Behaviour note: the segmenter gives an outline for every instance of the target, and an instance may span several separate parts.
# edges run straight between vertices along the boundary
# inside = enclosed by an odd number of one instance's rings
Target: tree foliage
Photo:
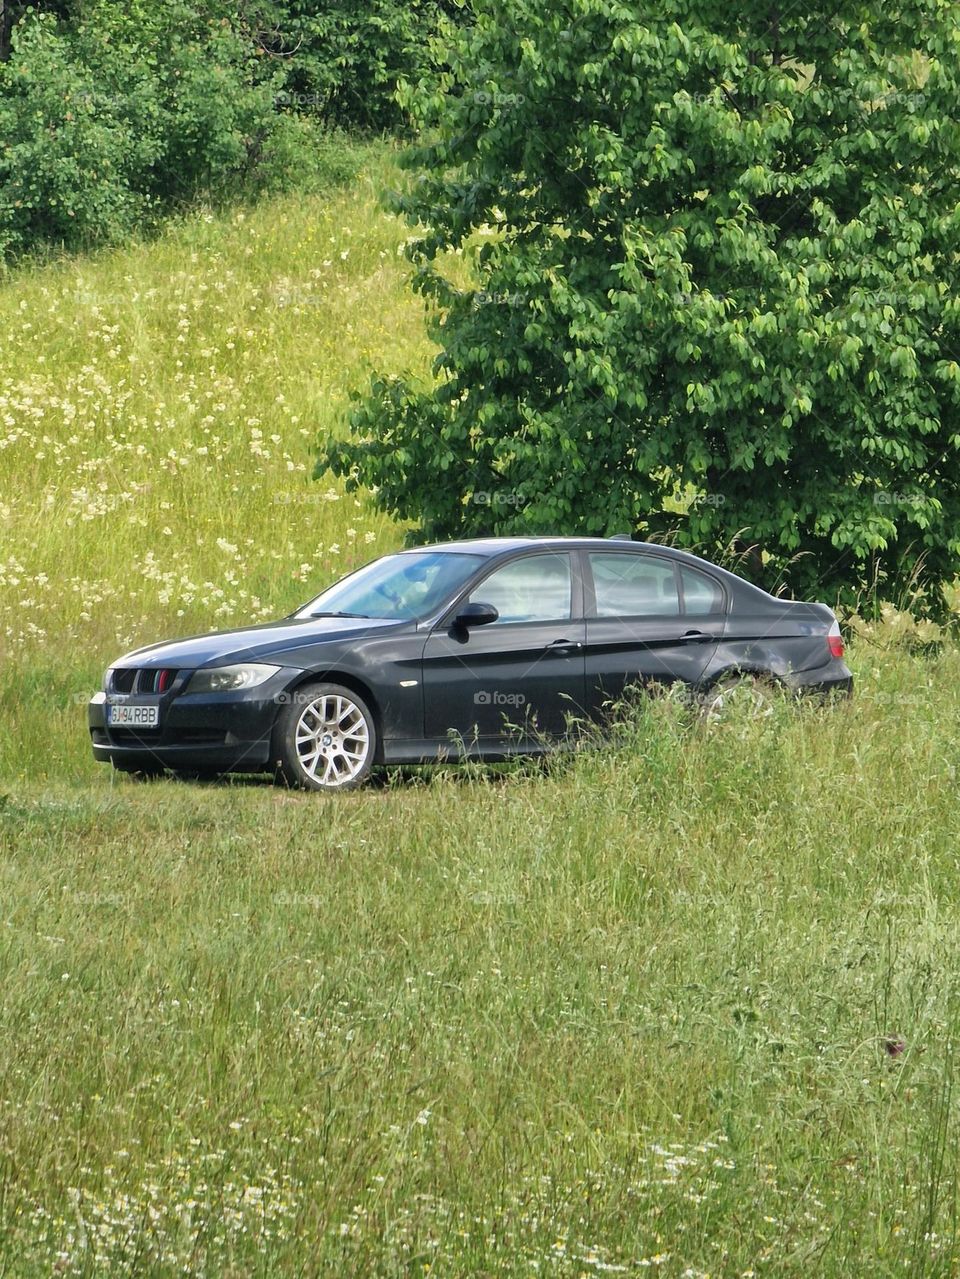
[[[446,19],[462,14],[464,7],[449,0],[332,0],[319,4],[314,0],[284,0],[276,3],[272,29],[265,27],[267,47],[289,61],[285,89],[291,104],[310,108],[328,124],[377,130],[400,130],[407,122],[396,97],[399,80],[415,82],[431,68],[431,42]]]
[[[411,97],[425,140],[409,157],[418,180],[397,205],[420,232],[410,251],[439,348],[434,386],[378,378],[353,415],[350,439],[326,445],[320,464],[375,490],[379,504],[433,538],[494,532],[638,533],[717,554],[739,534],[763,550],[766,581],[782,571],[795,591],[850,595],[872,580],[890,594],[915,573],[934,583],[954,574],[960,561],[960,379],[958,236],[960,229],[960,9],[945,0],[904,0],[777,6],[767,0],[631,3],[614,0],[479,0],[471,26],[459,32],[449,69]],[[450,253],[470,256],[475,288],[457,288]]]
[[[165,0],[0,0],[0,259],[49,243],[73,250],[124,237],[164,213],[195,198],[246,196],[264,188],[314,187],[330,176],[342,176],[344,149],[323,132],[326,125],[401,128],[404,117],[395,95],[400,76],[418,78],[427,62],[428,34],[436,30],[443,4],[421,0],[411,6],[390,0],[362,6],[349,0],[320,5],[299,0]]]

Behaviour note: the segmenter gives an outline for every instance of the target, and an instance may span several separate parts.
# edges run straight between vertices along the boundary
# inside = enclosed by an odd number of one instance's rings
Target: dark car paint
[[[377,619],[335,618],[296,618],[290,617],[276,622],[245,627],[229,632],[214,632],[174,641],[160,642],[134,651],[114,663],[114,667],[182,667],[193,669],[242,661],[256,661],[268,654],[272,664],[297,665],[295,661],[287,661],[287,655],[329,640],[356,638],[362,633],[394,627],[401,623]],[[234,644],[227,643],[234,637],[238,641]]]
[[[378,758],[384,763],[423,762],[464,753],[492,759],[544,748],[543,737],[560,734],[568,716],[596,716],[630,684],[684,682],[703,690],[733,672],[755,672],[776,678],[789,688],[851,691],[852,677],[842,660],[830,657],[825,635],[834,618],[828,606],[778,600],[727,571],[672,548],[599,539],[528,538],[453,543],[439,549],[480,551],[487,559],[440,611],[416,621],[292,616],[277,622],[154,644],[123,656],[112,668],[167,668],[179,673],[165,693],[129,695],[126,700],[160,706],[160,729],[107,729],[102,694],[91,702],[88,719],[96,758],[128,763],[159,761],[173,768],[207,767],[225,771],[263,771],[271,765],[272,730],[280,709],[303,683],[323,678],[351,687],[368,702],[377,720]],[[490,572],[515,557],[553,550],[572,554],[575,613],[587,612],[593,602],[586,551],[616,549],[627,554],[646,554],[694,567],[721,586],[725,614],[636,619],[579,617],[567,622],[500,624],[464,631],[453,624],[458,609]],[[245,692],[197,694],[184,691],[195,669],[259,660],[281,668],[265,684]],[[513,725],[529,727],[519,736]]]
[[[423,652],[424,735],[443,738],[451,730],[469,740],[500,739],[506,723],[529,727],[529,734],[562,735],[567,715],[584,715],[584,626],[583,620],[540,623],[518,623],[498,628],[486,627],[464,634],[438,628],[428,637]]]

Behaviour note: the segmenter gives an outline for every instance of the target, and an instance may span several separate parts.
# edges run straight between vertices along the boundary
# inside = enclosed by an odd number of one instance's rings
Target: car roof
[[[603,538],[599,537],[546,536],[495,536],[418,546],[409,549],[415,551],[444,551],[479,554],[490,556],[513,550],[525,549],[574,548],[617,548],[646,549],[689,558],[688,553],[657,544],[638,542],[626,537]]]
[[[419,546],[408,548],[408,552],[454,552],[476,554],[491,557],[510,552],[527,549],[572,549],[645,551],[693,563],[705,564],[719,572],[726,571],[711,562],[701,559],[690,552],[659,544],[636,541],[624,536],[610,538],[594,537],[546,536],[483,537],[481,538]]]
[[[689,552],[660,544],[635,541],[624,535],[615,537],[525,536],[480,538],[412,547],[406,552],[461,552],[492,558],[512,552],[529,549],[560,550],[580,549],[653,553],[706,569],[721,579],[741,597],[745,594],[755,599],[759,596],[768,601],[777,599],[767,592],[736,574]]]

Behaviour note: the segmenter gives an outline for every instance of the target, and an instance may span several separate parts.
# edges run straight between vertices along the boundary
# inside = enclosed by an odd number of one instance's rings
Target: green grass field
[[[338,800],[281,791],[264,782],[135,784],[91,762],[83,704],[111,657],[141,641],[282,613],[354,563],[398,543],[400,530],[331,483],[309,480],[316,434],[340,428],[348,391],[373,367],[428,369],[431,356],[399,251],[407,230],[380,210],[375,193],[395,177],[390,154],[373,148],[357,189],[183,221],[152,244],[10,276],[0,288],[5,363],[0,374],[0,979],[0,1273],[14,1275],[809,1275],[955,1275],[958,1269],[955,1027],[960,1009],[960,652],[951,644],[917,653],[878,626],[852,644],[858,697],[835,710],[782,705],[771,718],[698,727],[670,700],[643,708],[611,746],[541,767],[413,773]]]

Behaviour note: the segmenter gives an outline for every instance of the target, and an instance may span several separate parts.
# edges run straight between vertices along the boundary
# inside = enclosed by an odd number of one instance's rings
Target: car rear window
[[[722,588],[714,579],[699,571],[683,565],[680,569],[684,602],[684,610],[687,615],[702,616],[724,612],[724,602]]]
[[[595,590],[597,617],[679,616],[680,608],[675,572],[671,561],[634,553],[616,553],[596,552],[589,555]]]

